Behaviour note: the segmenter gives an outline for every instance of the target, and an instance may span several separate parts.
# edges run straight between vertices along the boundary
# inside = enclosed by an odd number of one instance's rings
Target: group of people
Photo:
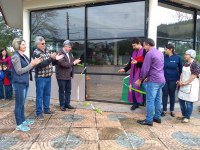
[[[174,110],[175,96],[175,92],[178,87],[179,91],[178,96],[180,103],[181,110],[183,116],[179,118],[184,122],[189,122],[193,107],[193,102],[198,101],[199,85],[199,79],[200,68],[199,64],[195,61],[196,53],[194,50],[187,50],[185,53],[185,64],[183,67],[181,57],[175,54],[173,45],[169,44],[165,46],[165,54],[156,49],[154,41],[151,39],[145,39],[143,43],[139,38],[134,38],[132,44],[133,52],[129,62],[124,68],[117,71],[120,73],[126,72],[130,69],[130,79],[129,83],[130,87],[140,90],[141,87],[147,94],[142,96],[142,95],[136,91],[129,90],[128,98],[130,102],[133,102],[132,110],[137,109],[142,102],[146,101],[146,118],[143,120],[138,120],[138,124],[152,126],[154,122],[161,123],[161,116],[166,116],[167,109],[168,95],[170,98],[170,114],[173,118],[175,115]],[[7,68],[12,68],[12,84],[15,95],[15,108],[14,112],[17,126],[15,130],[26,131],[30,131],[30,126],[35,121],[26,119],[24,112],[28,89],[29,87],[29,80],[32,80],[32,70],[34,69],[35,74],[36,96],[36,117],[40,120],[44,120],[43,114],[53,114],[54,112],[50,110],[51,84],[51,77],[53,73],[53,65],[56,65],[56,76],[59,89],[59,95],[60,111],[66,111],[66,109],[75,109],[70,103],[71,89],[71,82],[74,72],[73,66],[78,64],[82,61],[79,59],[74,60],[72,53],[70,52],[72,48],[72,43],[68,40],[64,41],[63,46],[57,53],[52,53],[46,49],[45,43],[45,39],[39,35],[35,39],[35,46],[36,48],[33,52],[33,58],[31,62],[25,54],[26,48],[26,41],[18,37],[14,39],[12,45],[15,51]],[[163,108],[161,112],[161,89],[163,92],[162,100]],[[0,70],[0,79],[6,74]],[[3,54],[3,59],[6,59]]]
[[[183,66],[181,57],[175,54],[174,46],[171,44],[167,44],[165,47],[164,54],[155,48],[155,42],[151,39],[145,39],[143,43],[142,40],[138,38],[134,38],[132,42],[133,52],[130,60],[128,64],[122,69],[117,72],[121,73],[126,72],[130,70],[129,86],[137,90],[143,89],[147,94],[142,96],[138,91],[133,90],[129,90],[128,98],[129,102],[133,102],[133,106],[130,108],[133,110],[137,109],[142,103],[142,102],[146,101],[146,118],[143,120],[138,120],[137,122],[142,125],[147,125],[152,126],[154,122],[161,123],[161,117],[163,117],[167,114],[167,110],[168,96],[170,101],[170,116],[175,117],[174,109],[175,99],[175,94],[178,89],[178,97],[182,114],[182,117],[176,117],[184,123],[188,123],[190,119],[193,109],[193,103],[198,100],[199,90],[199,82],[200,66],[195,59],[196,55],[196,51],[191,49],[187,50],[184,57],[186,63]],[[162,109],[161,106],[161,96],[162,98]],[[162,90],[162,96],[160,95]]]
[[[1,90],[0,95],[0,100],[5,100],[3,99],[10,100],[12,99],[12,85],[11,81],[12,83],[11,70],[11,58],[8,54],[7,50],[3,48],[1,48],[0,51],[0,92]]]
[[[36,48],[33,53],[33,59],[30,61],[28,57],[24,54],[26,50],[26,44],[24,39],[18,38],[14,39],[12,44],[15,51],[11,59],[12,69],[12,80],[15,96],[15,110],[14,110],[16,122],[17,125],[16,130],[25,131],[29,131],[30,129],[29,125],[33,124],[35,122],[32,120],[25,119],[24,108],[27,96],[27,92],[29,87],[29,79],[33,80],[32,77],[31,70],[35,70],[36,99],[36,117],[40,120],[44,120],[43,114],[53,114],[54,112],[50,110],[51,85],[51,77],[53,73],[53,65],[57,66],[56,67],[56,76],[58,84],[59,90],[59,98],[61,112],[66,110],[66,108],[71,109],[74,107],[70,105],[71,85],[71,79],[73,76],[73,66],[78,64],[82,60],[78,59],[74,60],[72,53],[70,52],[72,48],[72,43],[68,40],[64,41],[62,49],[56,53],[50,53],[46,48],[45,44],[45,39],[38,35],[35,39],[35,46]]]

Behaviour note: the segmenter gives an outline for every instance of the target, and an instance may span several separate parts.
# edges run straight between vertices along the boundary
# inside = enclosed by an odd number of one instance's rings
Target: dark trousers
[[[167,111],[168,95],[170,99],[170,111],[172,112],[174,111],[175,97],[176,85],[176,81],[166,81],[165,85],[162,90],[163,94],[162,97],[163,111]]]
[[[3,80],[0,80],[0,99],[4,99],[4,91]]]
[[[19,125],[22,124],[25,120],[24,107],[27,96],[28,89],[29,85],[27,84],[25,84],[13,83],[14,90],[15,96],[15,110],[14,110],[16,122],[18,126]]]
[[[5,91],[6,99],[11,100],[12,98],[12,85],[6,85],[8,86],[3,86],[5,87]]]
[[[57,79],[58,84],[59,88],[59,97],[60,107],[65,107],[70,104],[71,88],[71,80],[63,80]]]

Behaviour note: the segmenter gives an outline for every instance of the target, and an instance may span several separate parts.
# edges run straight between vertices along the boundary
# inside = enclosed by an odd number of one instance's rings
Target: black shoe
[[[164,110],[161,114],[162,117],[166,116],[166,112]]]
[[[60,107],[61,112],[62,111],[66,111],[66,108],[64,107]]]
[[[174,112],[170,112],[170,115],[173,117],[175,117],[175,113]]]
[[[131,108],[131,110],[135,110],[135,109],[139,108],[139,105],[135,105],[135,103]]]
[[[44,114],[54,114],[54,112],[49,110],[49,111],[44,112]]]
[[[154,126],[153,125],[153,123],[151,122],[146,122],[146,120],[139,120],[136,122],[142,125]]]
[[[37,116],[36,119],[43,121],[44,120],[44,116],[41,114]]]
[[[161,119],[157,119],[153,118],[153,122],[160,123],[161,123]]]
[[[66,108],[70,109],[74,109],[75,108],[70,105],[66,105]]]

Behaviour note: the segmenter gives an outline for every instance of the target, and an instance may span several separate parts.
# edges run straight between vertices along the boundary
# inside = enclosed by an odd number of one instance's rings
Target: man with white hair
[[[63,44],[63,48],[59,51],[58,52],[59,55],[64,55],[64,57],[57,62],[56,67],[56,76],[59,88],[59,97],[60,107],[61,111],[66,111],[66,108],[71,109],[75,109],[70,105],[71,87],[71,80],[73,77],[74,72],[73,67],[75,65],[79,63],[80,63],[81,60],[79,59],[74,60],[73,56],[71,52],[72,48],[72,44],[69,40],[65,40]]]
[[[184,57],[186,62],[184,66],[183,65],[182,73],[180,79],[181,80],[176,83],[181,87],[179,89],[178,96],[180,104],[181,111],[182,113],[182,117],[178,117],[177,119],[182,120],[182,123],[188,123],[192,114],[193,108],[193,102],[194,102],[198,101],[199,91],[199,80],[198,80],[200,72],[200,66],[195,59],[196,57],[196,51],[192,49],[190,49],[185,52],[185,56]]]
[[[44,114],[53,114],[49,107],[50,107],[51,86],[51,77],[53,73],[53,65],[52,63],[59,59],[60,59],[64,56],[62,55],[56,55],[56,53],[50,53],[47,49],[46,51],[45,40],[43,37],[39,36],[38,35],[35,39],[35,44],[36,48],[33,53],[33,58],[41,58],[42,60],[42,62],[35,67],[35,73],[36,91],[36,113],[37,119],[42,120],[44,120],[43,113],[44,111]]]

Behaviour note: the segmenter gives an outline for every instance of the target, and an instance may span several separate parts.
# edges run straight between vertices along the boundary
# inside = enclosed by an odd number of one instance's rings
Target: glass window
[[[200,11],[198,11],[197,18],[197,41],[199,41],[200,43]]]
[[[174,40],[162,39],[158,38],[157,41],[157,45],[158,49],[164,49],[165,45],[171,43],[169,44],[173,44],[174,45],[176,54],[180,55],[183,59],[183,55],[184,56],[186,50],[194,48],[193,47],[193,42],[189,42]]]
[[[123,78],[126,76],[121,76],[103,75],[87,75],[86,78],[86,98],[89,99],[105,100],[110,101],[120,101],[122,93],[123,82]]]
[[[200,64],[200,42],[198,42],[196,43],[196,47],[197,53],[196,59]]]
[[[192,11],[181,8],[175,7],[171,5],[168,5],[160,3],[158,7],[158,10],[161,15],[158,15],[157,22],[157,31],[158,29],[157,36],[160,38],[169,38],[182,40],[193,41],[194,25],[193,16],[194,12]]]
[[[133,50],[132,51],[131,40],[123,39],[118,39],[116,40],[97,40],[89,41],[88,44],[87,53],[86,51],[87,57],[87,72],[91,72],[106,73],[117,73],[117,71],[120,67],[124,67],[124,65],[128,63],[129,60]]]
[[[137,37],[142,37],[144,36],[145,18],[145,3],[143,0],[142,2],[138,2],[128,3],[109,5],[93,7],[89,7],[88,10],[88,39],[92,39],[111,38],[117,38],[132,37],[139,36]]]
[[[84,39],[84,33],[85,15],[85,11],[84,7],[80,7],[82,8],[61,9],[47,10],[41,11],[31,12],[31,39],[34,40],[35,36],[39,35],[45,37],[47,41],[48,40],[54,40],[58,41],[63,40],[63,41],[69,38],[71,40]]]

